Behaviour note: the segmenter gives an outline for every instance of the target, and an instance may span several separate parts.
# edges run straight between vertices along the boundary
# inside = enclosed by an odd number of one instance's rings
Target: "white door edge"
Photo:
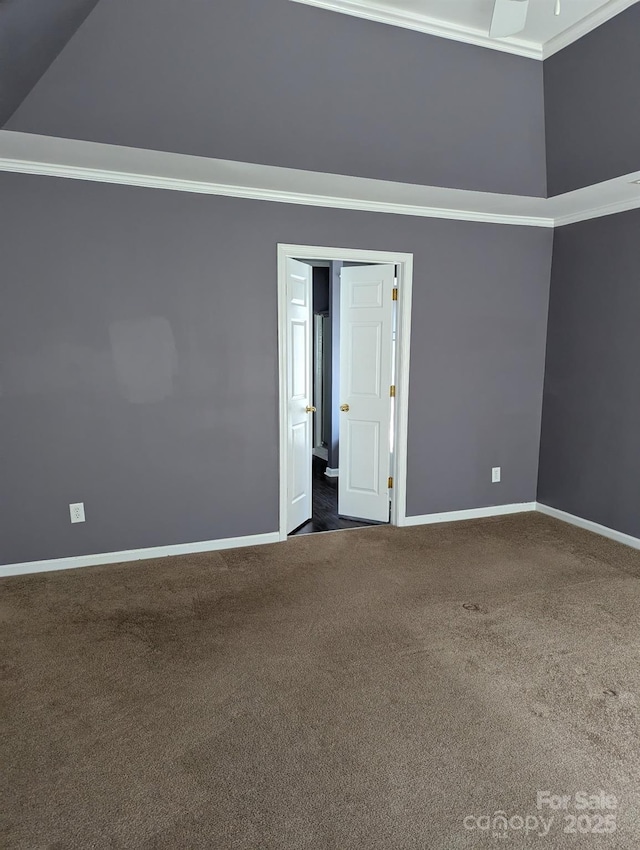
[[[407,444],[411,317],[413,272],[413,253],[289,244],[277,244],[279,400],[279,534],[281,540],[287,540],[287,486],[288,476],[286,379],[288,358],[286,297],[287,289],[286,264],[287,258],[302,260],[322,260],[369,263],[392,263],[397,266],[398,288],[397,317],[395,423],[395,449],[391,474],[394,480],[394,486],[390,492],[391,502],[390,524],[403,526],[406,514]]]

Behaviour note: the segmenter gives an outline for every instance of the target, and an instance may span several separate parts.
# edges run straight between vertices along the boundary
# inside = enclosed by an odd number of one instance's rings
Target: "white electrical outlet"
[[[69,504],[69,506],[71,523],[78,523],[85,522],[85,514],[84,503]]]
[[[492,483],[499,483],[501,480],[501,467],[496,467],[492,468]]]

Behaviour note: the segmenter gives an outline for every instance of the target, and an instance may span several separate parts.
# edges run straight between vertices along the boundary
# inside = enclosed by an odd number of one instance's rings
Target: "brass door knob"
[[[349,404],[343,404],[340,406],[340,410],[343,412],[348,412],[350,409]]]
[[[316,412],[316,407],[314,406],[307,406],[305,410],[306,413],[311,413]]]

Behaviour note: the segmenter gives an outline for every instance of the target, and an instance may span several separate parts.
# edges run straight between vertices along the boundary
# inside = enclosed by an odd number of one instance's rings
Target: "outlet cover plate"
[[[69,505],[71,523],[78,523],[85,522],[85,516],[84,503],[75,503]]]

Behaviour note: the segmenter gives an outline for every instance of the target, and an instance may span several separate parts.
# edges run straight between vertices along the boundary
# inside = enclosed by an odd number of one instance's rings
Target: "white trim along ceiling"
[[[640,171],[550,198],[507,195],[411,184],[231,161],[0,130],[0,171],[40,175],[109,183],[321,207],[424,217],[550,228],[633,209],[640,207]]]
[[[295,2],[428,34],[539,60],[543,60],[572,43],[634,4],[638,0],[609,0],[543,43],[529,40],[519,36],[496,39],[488,36],[489,22],[488,18],[486,31],[449,20],[445,20],[379,0],[291,0]],[[553,3],[548,0],[549,14],[553,16]],[[575,4],[575,0],[561,0],[567,5]],[[532,4],[542,0],[530,0]],[[449,0],[453,5],[457,0]]]

